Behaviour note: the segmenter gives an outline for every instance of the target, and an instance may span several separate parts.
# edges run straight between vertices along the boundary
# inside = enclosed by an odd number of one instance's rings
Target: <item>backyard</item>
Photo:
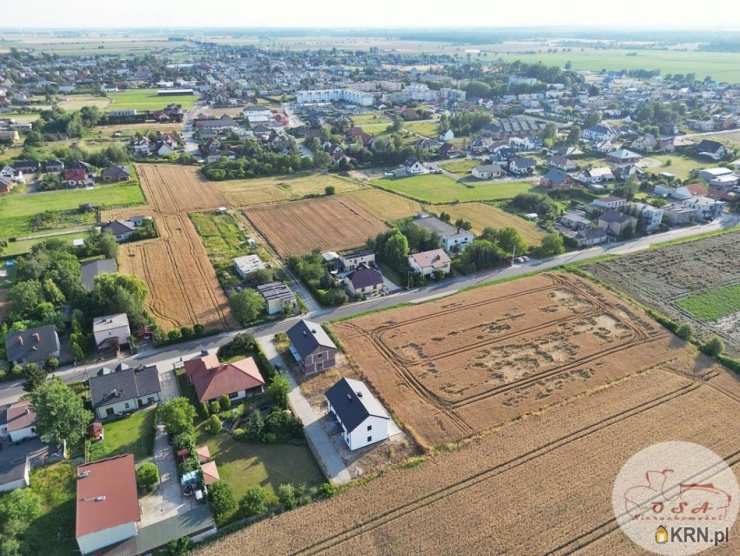
[[[33,469],[31,473],[31,490],[42,498],[43,514],[27,525],[27,529],[23,532],[20,554],[43,554],[49,556],[65,556],[78,552],[75,537],[75,465],[64,462]]]
[[[352,117],[353,125],[360,127],[368,134],[373,136],[385,133],[389,125],[392,123],[390,119],[381,112],[369,112],[367,113],[359,114]]]
[[[161,96],[157,95],[157,89],[132,89],[113,93],[110,94],[111,102],[107,109],[110,110],[131,109],[142,110],[161,110],[169,104],[181,104],[184,110],[187,110],[194,105],[198,97],[195,95],[185,95]]]
[[[470,173],[472,169],[482,164],[481,160],[469,159],[459,159],[439,164],[440,167],[449,172],[456,174],[464,175]]]
[[[153,451],[155,426],[155,418],[156,412],[154,408],[150,408],[138,411],[120,420],[104,423],[104,440],[90,444],[88,461],[92,461],[124,453],[133,453],[136,461],[140,461],[151,456]]]
[[[651,159],[658,161],[660,165],[647,168],[652,173],[662,173],[664,172],[672,174],[677,178],[683,180],[688,178],[691,171],[697,169],[710,166],[707,163],[698,161],[685,155],[675,154],[669,155],[658,155],[650,156]]]
[[[431,174],[398,179],[387,178],[372,180],[372,184],[380,188],[424,202],[433,204],[472,201],[488,201],[510,199],[520,193],[527,192],[536,186],[532,183],[515,181],[481,182],[475,184],[465,185],[459,183],[447,176],[438,174]]]

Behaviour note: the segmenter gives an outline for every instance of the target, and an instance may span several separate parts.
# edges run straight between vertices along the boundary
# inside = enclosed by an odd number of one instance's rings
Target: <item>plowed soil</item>
[[[589,283],[569,275],[549,274],[482,288],[431,303],[374,314],[332,325],[347,355],[390,410],[424,448],[457,441],[600,388],[658,364],[692,369],[684,344],[639,311]]]
[[[187,214],[188,211],[223,206],[223,199],[217,191],[197,176],[195,168],[171,165],[138,165],[143,190],[150,204],[149,210],[144,209],[117,211],[110,215],[120,218],[137,214],[153,214],[159,235],[157,239],[123,245],[119,251],[118,260],[121,271],[139,276],[146,281],[150,291],[148,308],[163,331],[201,323],[208,328],[228,328],[234,326],[227,299],[220,286],[201,241]]]
[[[259,206],[247,209],[245,213],[247,217],[271,245],[280,256],[302,255],[315,249],[324,250],[345,250],[363,245],[368,239],[386,230],[385,224],[348,198],[336,197],[326,197],[317,199]]]

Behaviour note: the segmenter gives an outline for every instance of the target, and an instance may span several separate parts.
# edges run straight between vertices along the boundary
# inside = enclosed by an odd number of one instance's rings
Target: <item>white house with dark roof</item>
[[[155,365],[135,369],[121,363],[116,369],[103,368],[99,370],[97,375],[90,378],[91,404],[97,418],[103,419],[119,415],[123,415],[151,405],[160,401],[161,388],[158,370]]]
[[[93,321],[93,334],[97,348],[100,349],[109,346],[116,347],[129,344],[129,340],[131,333],[128,317],[124,312],[119,314],[96,317]]]
[[[343,280],[345,286],[351,295],[355,296],[370,295],[381,293],[384,287],[384,282],[382,274],[378,270],[362,265],[348,273]]]
[[[363,382],[346,378],[342,378],[327,391],[326,396],[329,412],[338,422],[340,433],[350,450],[356,450],[389,438],[391,419],[389,414],[380,402],[372,393]]]
[[[283,282],[272,282],[256,286],[257,291],[262,295],[266,302],[268,315],[274,315],[295,309],[296,305],[296,301],[295,296],[291,289]]]
[[[461,250],[475,239],[474,233],[451,225],[433,216],[426,214],[422,214],[413,220],[413,224],[423,229],[436,234],[439,236],[444,250],[448,252],[456,252]]]

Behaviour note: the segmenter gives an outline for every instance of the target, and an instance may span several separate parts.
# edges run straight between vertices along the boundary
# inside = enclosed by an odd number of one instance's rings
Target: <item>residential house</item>
[[[635,218],[627,214],[610,209],[601,214],[598,221],[598,226],[614,236],[620,236],[627,228],[632,227],[633,230],[636,229],[637,221]]]
[[[57,461],[63,457],[62,451],[44,444],[35,434],[29,437],[21,438],[19,442],[4,444],[0,454],[0,492],[6,492],[30,486],[31,482],[31,471],[32,467]],[[19,423],[21,424],[25,417],[21,417]]]
[[[404,169],[407,175],[412,176],[417,175],[421,175],[429,173],[428,168],[421,162],[415,158],[410,158],[405,161],[404,165]]]
[[[342,269],[346,272],[351,271],[362,265],[367,266],[371,266],[375,264],[375,253],[370,250],[358,250],[339,254],[338,259],[341,264]]]
[[[151,154],[152,150],[152,142],[145,136],[133,138],[129,144],[129,149],[134,156],[147,156]]]
[[[639,151],[643,153],[649,153],[657,150],[659,145],[658,140],[655,135],[649,133],[642,135],[633,141],[630,145],[632,149]]]
[[[199,402],[208,402],[219,399],[225,396],[232,400],[239,400],[251,395],[263,393],[265,382],[253,358],[249,357],[228,363],[220,363],[216,354],[208,354],[184,362],[185,373],[194,388]]]
[[[607,158],[609,162],[616,164],[633,164],[638,161],[643,157],[635,152],[623,148],[607,153]]]
[[[116,219],[104,224],[101,227],[101,232],[106,233],[106,232],[112,234],[118,243],[128,241],[136,230],[137,226],[135,222],[131,220],[120,220]]]
[[[108,167],[101,171],[100,176],[101,181],[107,183],[111,183],[130,180],[130,171],[124,166],[118,165],[114,165]]]
[[[68,168],[63,171],[63,181],[66,187],[71,188],[94,186],[94,178],[88,174],[87,170],[83,168]]]
[[[728,177],[735,180],[737,184],[737,177],[731,169],[724,167],[716,167],[714,168],[707,168],[698,171],[698,177],[711,185],[719,185]]]
[[[611,169],[608,167],[598,167],[586,170],[586,175],[588,179],[589,183],[595,183],[597,184],[609,181],[613,181],[615,179]]]
[[[329,412],[338,422],[340,433],[350,450],[356,450],[390,438],[390,415],[363,382],[352,379],[342,378],[327,391],[326,396]]]
[[[577,169],[577,163],[573,160],[565,156],[560,155],[556,155],[548,158],[548,164],[551,168],[555,168],[567,172],[573,171]]]
[[[4,177],[0,177],[0,193],[8,193],[12,191],[15,187],[15,183],[12,179]]]
[[[161,401],[161,388],[158,369],[156,365],[152,365],[138,368],[132,368],[125,364],[121,363],[115,369],[101,368],[97,374],[89,379],[92,409],[100,420],[133,412],[141,408],[150,406]]]
[[[303,319],[286,331],[290,341],[290,351],[304,374],[316,373],[334,366],[337,349],[335,344],[319,324]]]
[[[497,164],[489,164],[474,167],[471,172],[472,176],[477,179],[484,180],[489,180],[495,178],[501,177],[505,172],[503,168]]]
[[[246,279],[251,274],[259,270],[262,270],[266,268],[264,263],[257,254],[253,254],[249,255],[243,256],[232,259],[237,273],[242,279]]]
[[[58,358],[60,354],[60,344],[58,335],[55,327],[50,325],[40,327],[9,332],[5,338],[6,358],[12,364],[18,364],[35,363],[43,366],[49,358],[54,357]]]
[[[583,130],[582,134],[582,138],[589,141],[598,143],[610,141],[614,140],[619,134],[610,126],[605,124],[597,124],[597,125]]]
[[[257,291],[262,295],[265,300],[267,307],[267,314],[272,315],[290,312],[296,309],[296,302],[295,295],[287,285],[281,282],[271,282],[256,286]]]
[[[570,189],[576,184],[575,180],[566,172],[558,168],[550,168],[542,177],[540,180],[540,186],[558,190]]]
[[[112,348],[117,350],[121,346],[128,345],[131,334],[128,317],[126,313],[117,314],[98,317],[94,318],[92,326],[95,342],[98,350]]]
[[[77,470],[76,505],[76,525],[75,534],[80,551],[83,555],[94,553],[137,536],[141,514],[138,501],[134,459],[133,454],[124,454],[79,466]]]
[[[644,203],[634,202],[627,205],[627,207],[629,212],[637,216],[639,220],[645,223],[645,231],[650,232],[656,231],[660,226],[662,222],[664,214],[663,209]]]
[[[59,173],[63,171],[65,167],[64,162],[60,160],[56,159],[51,159],[44,162],[43,165],[44,172],[51,173]]]
[[[591,206],[596,209],[602,210],[611,209],[618,209],[624,206],[627,201],[623,198],[612,196],[608,196],[608,197],[596,199],[592,201]]]
[[[410,255],[407,259],[412,270],[418,274],[425,277],[441,273],[443,276],[449,274],[451,269],[451,259],[443,249],[435,249]]]
[[[515,176],[526,176],[531,175],[534,173],[536,165],[536,160],[529,158],[522,158],[516,157],[509,160],[507,168],[510,173]]]
[[[605,229],[591,226],[586,228],[579,230],[574,237],[575,240],[578,247],[587,247],[600,244],[606,242],[608,238],[608,235]]]
[[[40,169],[40,165],[37,161],[31,160],[16,160],[11,163],[11,165],[14,170],[16,176],[25,174],[38,172]]]
[[[377,269],[362,265],[349,272],[343,279],[345,286],[351,295],[356,296],[368,296],[380,293],[384,290],[384,282],[382,274]]]
[[[593,225],[587,217],[584,211],[580,210],[573,210],[564,213],[560,218],[559,223],[569,229],[578,231],[589,228]]]
[[[727,148],[720,142],[711,140],[703,140],[692,149],[696,155],[718,161],[726,157],[728,153]]]
[[[94,288],[95,278],[100,275],[116,273],[118,270],[117,264],[115,259],[98,259],[81,264],[81,279],[83,287],[90,292]]]
[[[19,400],[0,408],[0,438],[8,439],[11,442],[19,442],[26,439],[36,437],[36,413],[31,404],[30,400]]]
[[[463,249],[474,240],[475,236],[469,231],[453,226],[448,223],[428,214],[422,213],[413,220],[413,224],[432,233],[437,234],[440,238],[443,248],[450,253],[457,252]]]

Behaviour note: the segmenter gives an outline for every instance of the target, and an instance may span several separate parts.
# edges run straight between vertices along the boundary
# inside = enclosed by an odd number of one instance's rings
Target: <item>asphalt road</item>
[[[722,218],[707,224],[675,229],[666,232],[619,243],[613,243],[572,252],[548,259],[532,260],[526,263],[465,276],[459,276],[440,283],[333,308],[321,308],[302,315],[280,321],[222,333],[209,337],[160,348],[143,348],[139,354],[123,359],[127,363],[132,366],[156,364],[162,369],[168,365],[173,366],[181,361],[195,356],[204,350],[214,350],[226,343],[238,333],[246,332],[256,336],[269,336],[285,331],[302,317],[321,322],[339,319],[404,303],[413,303],[453,294],[457,291],[495,279],[502,279],[553,268],[566,264],[583,261],[609,254],[618,255],[641,251],[658,244],[739,225],[740,215],[725,214]],[[116,366],[118,359],[58,370],[55,374],[67,383],[85,380],[103,366]],[[24,395],[22,380],[4,382],[0,387],[0,405],[12,402]]]

